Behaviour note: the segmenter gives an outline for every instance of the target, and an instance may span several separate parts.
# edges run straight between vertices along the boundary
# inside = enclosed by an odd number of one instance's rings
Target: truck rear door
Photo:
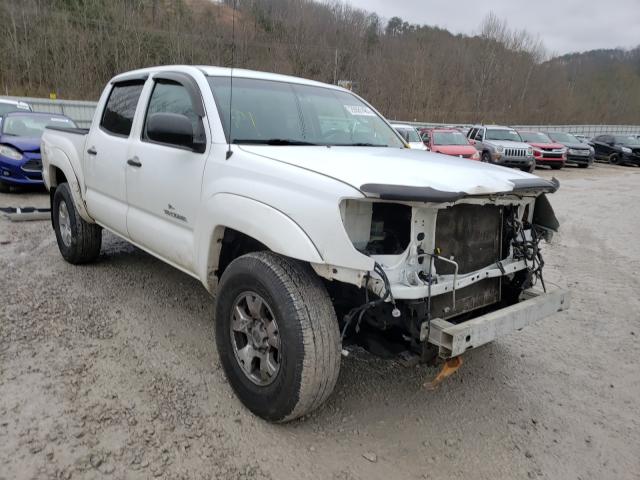
[[[90,215],[101,224],[128,238],[126,222],[127,204],[126,179],[126,162],[131,147],[130,138],[134,118],[145,81],[144,77],[112,84],[106,101],[102,112],[97,113],[86,141],[86,150],[84,154],[84,165],[87,209]]]

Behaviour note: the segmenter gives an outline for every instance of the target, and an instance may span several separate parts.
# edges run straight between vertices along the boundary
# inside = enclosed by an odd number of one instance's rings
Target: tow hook
[[[424,387],[429,390],[434,390],[447,378],[456,373],[463,363],[461,356],[457,356],[446,360],[441,370],[434,379],[429,382],[424,383]]]

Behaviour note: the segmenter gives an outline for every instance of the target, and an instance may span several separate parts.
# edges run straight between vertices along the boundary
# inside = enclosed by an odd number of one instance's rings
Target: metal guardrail
[[[42,98],[0,96],[0,99],[5,98],[27,102],[33,107],[34,111],[48,113],[57,113],[66,115],[73,119],[80,127],[90,127],[98,102],[69,100],[54,100]],[[592,137],[602,133],[623,134],[633,134],[640,135],[640,125],[511,125],[515,128],[532,130],[568,132]],[[473,124],[412,122],[397,121],[393,122],[407,124],[422,128],[449,126],[464,128],[471,128]]]
[[[0,96],[0,99],[8,99],[26,102],[31,105],[35,112],[62,114],[67,116],[74,120],[80,128],[86,128],[90,126],[94,114],[97,106],[97,102],[69,100],[54,100],[42,98],[24,97]]]

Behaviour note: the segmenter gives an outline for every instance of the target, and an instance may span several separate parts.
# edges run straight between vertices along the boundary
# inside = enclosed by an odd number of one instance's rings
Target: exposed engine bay
[[[545,291],[543,272],[544,262],[540,247],[541,239],[549,240],[559,225],[546,196],[541,195],[496,195],[488,197],[472,197],[446,203],[424,203],[384,201],[376,199],[346,200],[341,203],[341,213],[345,228],[355,248],[375,261],[375,269],[365,277],[365,288],[332,285],[330,289],[341,323],[343,341],[359,343],[375,353],[387,356],[409,350],[425,357],[433,350],[424,339],[428,337],[432,319],[438,319],[457,324],[486,313],[518,303],[523,292],[537,284]]]

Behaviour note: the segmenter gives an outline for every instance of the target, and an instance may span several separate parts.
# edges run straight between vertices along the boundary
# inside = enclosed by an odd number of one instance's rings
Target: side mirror
[[[149,139],[156,142],[192,149],[195,151],[200,151],[203,145],[199,144],[194,144],[194,134],[192,122],[187,116],[181,114],[161,112],[152,114],[147,118],[146,134]]]

